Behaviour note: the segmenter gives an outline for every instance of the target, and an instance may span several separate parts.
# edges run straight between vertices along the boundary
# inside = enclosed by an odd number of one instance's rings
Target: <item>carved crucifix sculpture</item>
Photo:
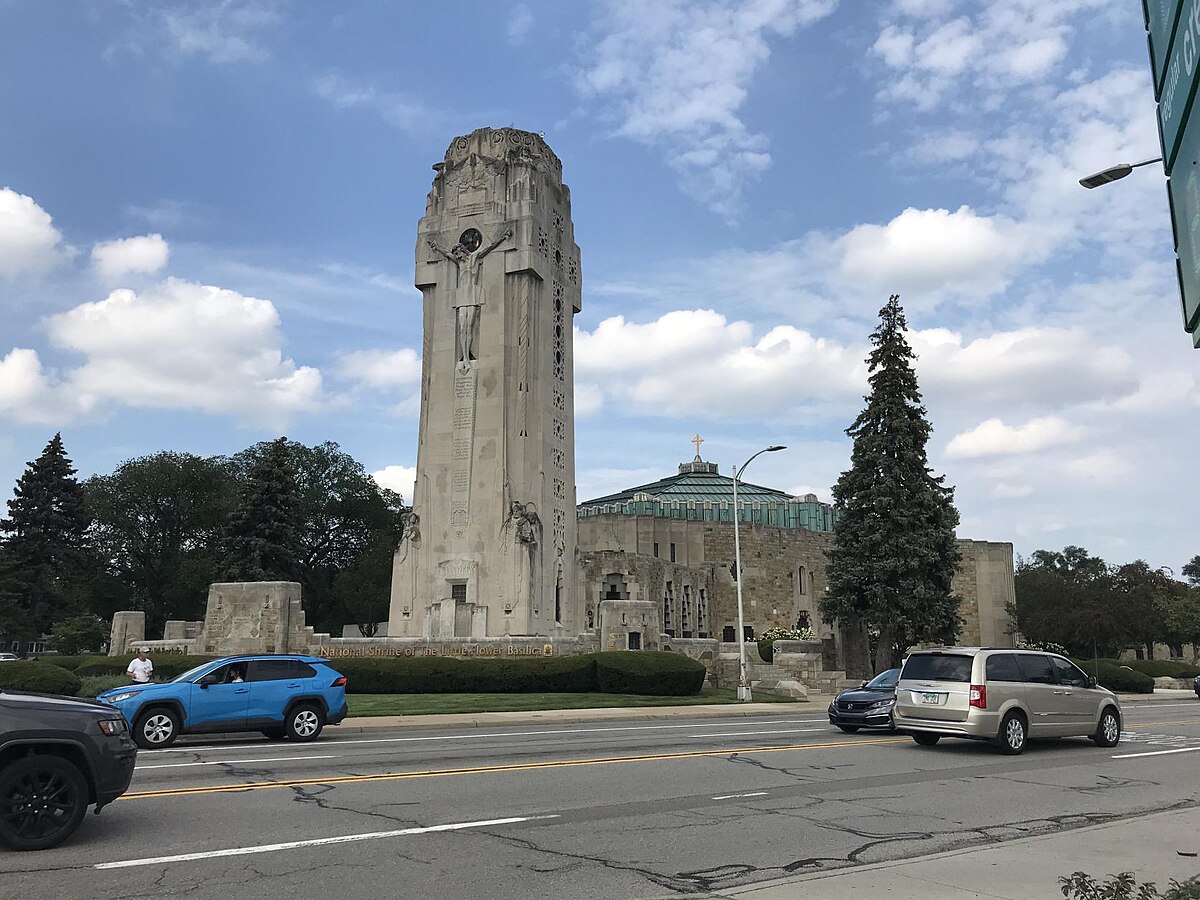
[[[479,313],[483,300],[481,292],[482,259],[514,234],[513,227],[509,225],[502,228],[488,245],[483,245],[482,236],[477,229],[469,228],[461,234],[459,240],[449,251],[432,240],[426,241],[431,248],[454,264],[455,274],[456,343],[456,361],[465,366],[478,357],[476,351]]]

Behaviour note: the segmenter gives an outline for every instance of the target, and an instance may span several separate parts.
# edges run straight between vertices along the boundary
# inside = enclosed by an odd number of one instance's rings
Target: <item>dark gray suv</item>
[[[94,804],[97,812],[126,791],[132,776],[138,750],[119,711],[100,703],[73,698],[0,690],[0,843],[18,851],[48,849],[67,839],[79,826],[89,806]]]

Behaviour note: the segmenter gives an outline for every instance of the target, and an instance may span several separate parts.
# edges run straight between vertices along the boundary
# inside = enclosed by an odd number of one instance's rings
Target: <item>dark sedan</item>
[[[829,722],[845,732],[854,733],[863,727],[894,729],[892,714],[895,701],[895,692],[901,669],[897,668],[884,671],[868,682],[863,682],[859,688],[840,692],[828,708]]]

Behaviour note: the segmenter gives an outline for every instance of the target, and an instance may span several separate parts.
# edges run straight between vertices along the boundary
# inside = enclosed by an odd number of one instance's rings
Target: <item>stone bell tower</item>
[[[452,141],[436,172],[417,234],[415,283],[423,296],[423,341],[419,441],[412,516],[394,558],[388,635],[445,639],[516,635],[576,634],[584,628],[576,585],[572,318],[581,308],[580,254],[573,236],[569,189],[562,181],[562,163],[539,135],[513,129],[482,128]]]

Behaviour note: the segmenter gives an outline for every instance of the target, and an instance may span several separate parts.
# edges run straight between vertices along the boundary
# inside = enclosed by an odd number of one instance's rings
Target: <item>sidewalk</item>
[[[1128,694],[1124,693],[1118,694],[1121,704],[1160,700],[1196,700],[1197,696],[1194,690],[1157,689],[1151,694]]]
[[[1130,870],[1141,881],[1154,881],[1162,891],[1172,878],[1182,881],[1200,873],[1200,857],[1178,855],[1200,851],[1200,808],[1191,808],[973,848],[952,851],[916,859],[876,864],[782,880],[766,884],[724,891],[714,896],[752,900],[793,900],[816,898],[823,900],[861,900],[865,897],[886,897],[890,900],[963,900],[967,898],[1001,898],[1005,900],[1045,900],[1062,896],[1057,878],[1082,870],[1101,882],[1104,876]]]
[[[619,707],[510,712],[494,712],[393,716],[349,717],[336,727],[338,733],[417,727],[494,727],[533,724],[552,725],[581,724],[620,720],[654,720],[700,718],[761,718],[779,716],[803,716],[807,718],[824,718],[831,696],[811,693],[807,701],[792,703],[741,703],[693,705],[673,707]]]

